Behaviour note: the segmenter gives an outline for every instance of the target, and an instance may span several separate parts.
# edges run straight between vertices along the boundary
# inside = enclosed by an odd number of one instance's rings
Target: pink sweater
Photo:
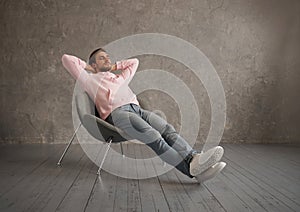
[[[136,96],[128,86],[136,71],[139,63],[138,59],[130,59],[117,62],[117,70],[122,70],[121,74],[117,75],[110,72],[100,72],[95,74],[87,72],[84,68],[86,67],[86,62],[74,56],[70,55],[64,54],[62,60],[63,65],[74,78],[79,81],[79,82],[82,87],[89,95],[94,101],[101,118],[105,120],[108,116],[114,109],[118,107],[129,103],[133,103],[139,105],[139,103]]]

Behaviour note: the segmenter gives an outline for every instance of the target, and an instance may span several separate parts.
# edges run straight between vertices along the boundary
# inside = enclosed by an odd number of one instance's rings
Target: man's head
[[[109,56],[103,48],[99,48],[97,49],[96,49],[90,54],[89,59],[89,65],[91,65],[97,73],[100,72],[105,72],[111,70],[112,64]]]

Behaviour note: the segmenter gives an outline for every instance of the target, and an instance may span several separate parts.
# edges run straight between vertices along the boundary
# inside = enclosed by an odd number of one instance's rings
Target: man
[[[98,112],[101,118],[121,129],[129,136],[133,139],[137,139],[151,148],[162,160],[175,167],[180,171],[191,178],[195,177],[199,182],[203,182],[214,177],[225,167],[226,163],[220,161],[224,151],[222,147],[218,146],[211,149],[203,153],[197,153],[176,131],[173,126],[154,113],[141,108],[136,96],[128,86],[138,67],[139,60],[135,59],[122,60],[112,64],[108,54],[103,48],[98,48],[91,53],[88,64],[82,60],[74,56],[64,54],[62,58],[62,62],[64,66],[74,78],[75,78],[94,101]],[[118,74],[113,74],[117,70],[122,71]]]

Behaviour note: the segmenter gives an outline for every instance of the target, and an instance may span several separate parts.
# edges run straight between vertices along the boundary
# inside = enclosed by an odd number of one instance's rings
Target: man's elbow
[[[133,69],[137,69],[137,68],[139,64],[139,60],[137,58],[133,58],[132,60],[131,58],[132,66],[133,67],[135,68]]]
[[[134,64],[137,66],[139,65],[139,60],[136,58],[134,58],[132,59]]]
[[[64,53],[61,59],[63,64],[64,63],[67,62],[69,58],[69,55],[65,54]]]

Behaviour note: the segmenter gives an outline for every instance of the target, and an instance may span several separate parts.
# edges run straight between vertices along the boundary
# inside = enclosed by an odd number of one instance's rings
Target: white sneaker
[[[200,174],[218,162],[222,158],[224,151],[224,150],[221,146],[217,146],[217,147],[212,148],[207,151],[203,153],[197,154],[194,155],[192,160],[190,163],[190,173],[192,176],[196,176]]]
[[[226,165],[226,163],[224,162],[217,162],[217,163],[202,173],[196,176],[195,177],[199,183],[202,183],[213,178],[219,174],[224,168]]]

